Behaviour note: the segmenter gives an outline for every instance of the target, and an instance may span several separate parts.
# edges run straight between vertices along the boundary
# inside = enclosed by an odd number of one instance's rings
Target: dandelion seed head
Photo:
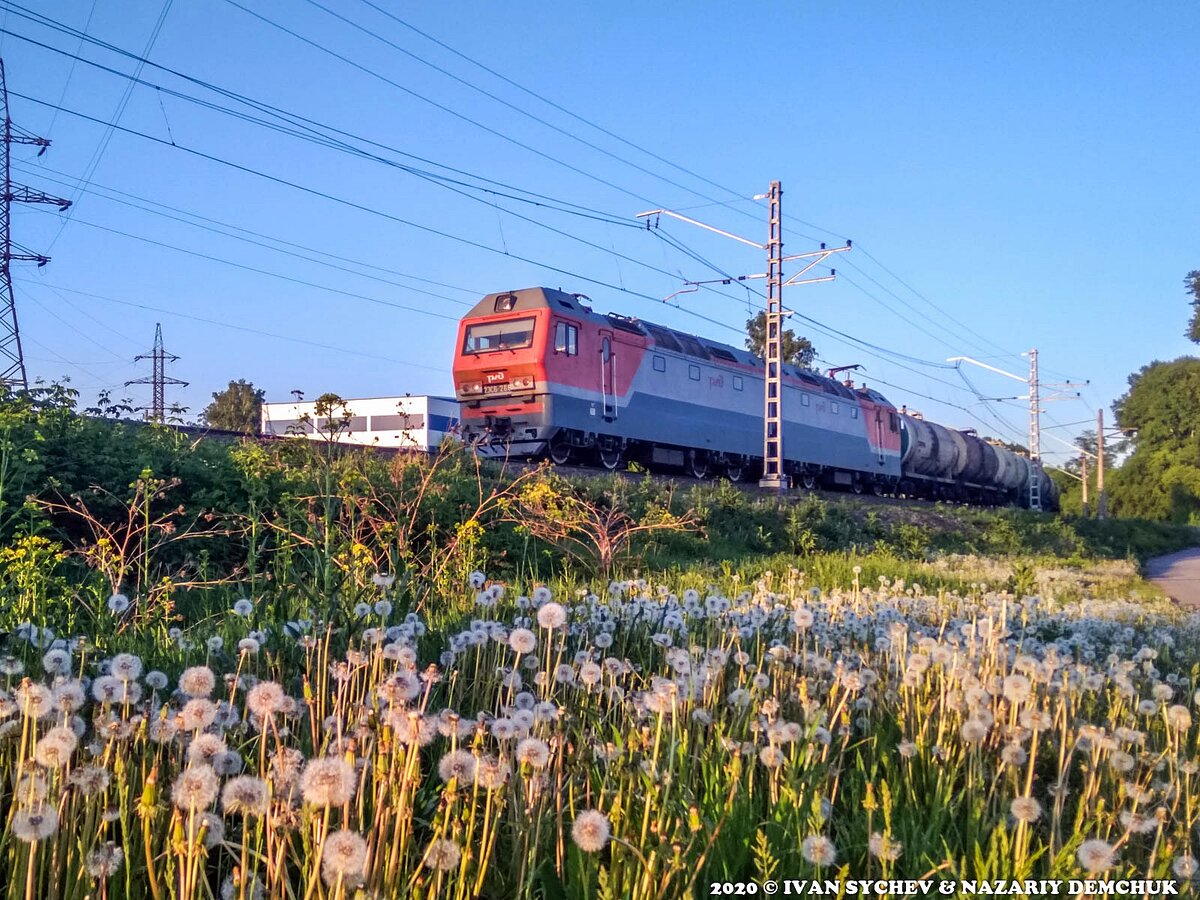
[[[875,831],[870,837],[868,843],[868,850],[871,855],[879,859],[889,861],[896,861],[902,854],[902,845],[890,836]]]
[[[1116,854],[1112,846],[1103,840],[1092,839],[1083,842],[1077,852],[1077,859],[1082,868],[1089,873],[1099,873],[1113,866],[1116,860]]]
[[[248,691],[246,697],[246,708],[252,713],[262,718],[266,718],[278,712],[282,709],[286,695],[281,685],[273,681],[261,681]]]
[[[11,826],[13,835],[23,842],[34,843],[49,838],[57,831],[59,822],[58,810],[52,804],[41,803],[19,809],[12,815]]]
[[[506,784],[511,774],[511,767],[505,760],[489,755],[477,760],[475,772],[475,781],[478,786],[486,790],[498,790]]]
[[[106,842],[90,850],[86,856],[85,865],[89,875],[94,878],[103,880],[113,876],[119,871],[124,859],[124,851],[120,846],[112,842]]]
[[[598,810],[591,809],[582,811],[576,816],[571,829],[571,838],[578,848],[585,853],[597,853],[604,849],[611,837],[611,825],[607,817]]]
[[[536,617],[539,627],[549,630],[553,630],[563,627],[567,621],[567,613],[565,608],[557,602],[549,601],[538,609]]]
[[[107,769],[97,766],[84,766],[71,771],[70,782],[86,797],[95,796],[105,791],[110,783],[111,775]]]
[[[538,738],[529,737],[520,741],[517,745],[515,757],[518,761],[535,769],[544,768],[550,761],[550,750],[547,744]]]
[[[127,653],[118,653],[110,660],[109,674],[123,681],[133,681],[141,677],[143,666],[141,659],[134,655]]]
[[[125,612],[130,607],[130,600],[125,594],[115,593],[108,598],[107,607],[112,614],[119,615]]]
[[[1035,799],[1028,796],[1015,797],[1011,802],[1010,810],[1014,818],[1019,822],[1032,823],[1038,820],[1042,814],[1042,805]]]
[[[508,642],[512,650],[519,654],[525,655],[535,652],[537,645],[536,635],[531,630],[524,628],[515,628],[508,634]]]
[[[357,777],[353,767],[342,757],[323,757],[309,761],[300,774],[299,785],[305,803],[318,808],[341,806],[352,801],[357,787]]]
[[[1175,859],[1172,863],[1172,872],[1178,877],[1184,879],[1190,879],[1195,877],[1200,867],[1195,857],[1190,854],[1186,853]]]
[[[182,771],[177,777],[171,788],[172,802],[181,810],[188,812],[208,809],[216,799],[219,787],[219,779],[212,767],[207,765],[194,765]]]
[[[761,764],[767,768],[772,769],[780,767],[785,761],[786,757],[783,751],[777,746],[772,744],[763,747],[759,754],[759,760]]]
[[[423,863],[426,867],[436,871],[447,872],[458,868],[461,858],[461,848],[453,841],[448,839],[440,838],[432,841],[426,850]]]
[[[269,791],[266,782],[256,777],[247,775],[234,778],[226,783],[221,793],[221,804],[225,815],[242,815],[256,817],[265,816],[269,808]]]
[[[60,726],[49,730],[38,742],[35,752],[35,758],[40,765],[48,769],[57,769],[67,765],[78,744],[78,739],[72,728]]]
[[[801,845],[801,851],[804,858],[810,863],[816,866],[823,867],[833,865],[837,857],[837,849],[831,840],[823,835],[810,835],[804,839]]]
[[[358,883],[365,868],[367,852],[367,843],[359,834],[344,829],[332,833],[325,839],[322,854],[322,877],[327,885]]]
[[[32,719],[42,719],[53,713],[54,708],[52,691],[44,685],[27,680],[25,680],[14,690],[14,698],[23,716]]]
[[[208,698],[216,687],[216,679],[214,673],[206,666],[197,666],[186,669],[180,676],[178,685],[181,692],[192,698]]]
[[[72,660],[70,652],[62,648],[48,650],[43,656],[42,663],[44,671],[50,675],[69,675],[72,670]]]
[[[459,784],[469,784],[474,780],[476,768],[476,758],[469,750],[459,749],[445,754],[438,762],[438,774],[442,781],[447,783],[456,778]]]

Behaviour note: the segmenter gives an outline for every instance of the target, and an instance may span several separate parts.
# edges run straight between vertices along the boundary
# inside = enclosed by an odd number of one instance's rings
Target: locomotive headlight
[[[464,394],[481,394],[483,391],[483,387],[481,382],[460,383],[459,388],[460,392]]]
[[[510,383],[511,390],[527,390],[534,388],[534,378],[531,376],[520,376],[512,379]]]

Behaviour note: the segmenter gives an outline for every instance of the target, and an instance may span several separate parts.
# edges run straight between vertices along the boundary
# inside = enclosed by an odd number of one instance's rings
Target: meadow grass
[[[214,588],[195,608],[219,602],[222,611],[181,627],[131,627],[140,601],[115,595],[98,609],[91,639],[22,622],[8,638],[0,660],[0,772],[3,776],[0,892],[9,897],[250,898],[438,897],[649,898],[707,896],[713,882],[793,878],[933,878],[1168,877],[1187,883],[1197,868],[1193,843],[1200,811],[1197,706],[1200,621],[1160,601],[1116,596],[1106,588],[1133,577],[1128,567],[1083,576],[1074,568],[1010,592],[1013,568],[975,557],[918,571],[876,572],[883,560],[845,555],[817,567],[651,573],[612,583],[500,584],[480,573],[418,614],[406,609],[399,582],[378,573],[359,595],[315,599],[282,583],[238,601]]]

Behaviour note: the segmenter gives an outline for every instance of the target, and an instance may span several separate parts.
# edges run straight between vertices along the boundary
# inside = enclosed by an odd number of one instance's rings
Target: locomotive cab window
[[[699,381],[701,377],[700,366],[692,364],[688,366],[689,379],[695,381]]]
[[[732,385],[734,390],[741,391],[744,389],[744,381],[742,377],[735,375],[732,379]]]
[[[666,372],[666,362],[665,357],[658,355],[653,355],[653,369],[657,372]]]
[[[889,425],[890,431],[894,433],[898,431],[898,418],[896,413],[889,413]]]
[[[578,330],[576,326],[560,321],[555,324],[555,342],[554,349],[556,353],[561,353],[571,356],[578,355]]]
[[[467,354],[477,354],[509,349],[517,349],[528,348],[532,344],[535,322],[532,317],[512,320],[471,325],[467,327],[462,351]]]

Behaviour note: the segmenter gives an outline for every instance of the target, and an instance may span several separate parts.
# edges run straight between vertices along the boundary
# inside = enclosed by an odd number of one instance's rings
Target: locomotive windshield
[[[535,321],[532,317],[512,320],[471,325],[467,328],[462,352],[469,354],[476,354],[508,349],[518,349],[527,348],[532,345]]]

